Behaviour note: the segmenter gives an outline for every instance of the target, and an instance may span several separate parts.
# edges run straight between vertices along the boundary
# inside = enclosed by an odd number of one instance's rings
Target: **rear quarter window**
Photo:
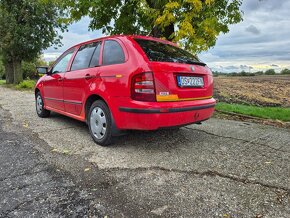
[[[103,56],[103,65],[108,65],[124,63],[125,61],[125,56],[122,48],[118,42],[114,40],[106,40],[104,45]]]

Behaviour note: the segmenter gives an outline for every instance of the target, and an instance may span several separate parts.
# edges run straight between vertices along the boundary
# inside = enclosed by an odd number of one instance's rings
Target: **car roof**
[[[155,41],[160,42],[165,44],[169,44],[175,46],[177,46],[178,45],[174,43],[166,40],[150,36],[138,35],[113,35],[111,36],[106,36],[98,38],[97,38],[90,40],[79,43],[73,46],[68,49],[67,50],[67,51],[73,48],[86,44],[100,40],[111,39],[117,38],[116,39],[126,38],[135,39],[133,38],[140,39]]]

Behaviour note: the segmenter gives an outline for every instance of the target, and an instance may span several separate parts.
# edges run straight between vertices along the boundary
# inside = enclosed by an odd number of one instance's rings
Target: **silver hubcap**
[[[36,101],[36,105],[37,111],[39,114],[42,112],[43,108],[43,102],[41,96],[38,96]]]
[[[101,108],[97,107],[95,107],[91,113],[90,120],[90,124],[91,130],[94,136],[98,139],[102,139],[105,135],[107,126],[107,122],[106,117],[104,112]]]

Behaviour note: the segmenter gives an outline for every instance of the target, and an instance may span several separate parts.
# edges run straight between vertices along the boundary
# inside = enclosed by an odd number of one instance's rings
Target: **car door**
[[[107,96],[108,98],[122,96],[129,96],[130,94],[129,90],[127,86],[128,82],[128,74],[130,71],[130,66],[126,62],[128,59],[128,55],[125,47],[122,42],[116,39],[109,39],[104,41],[102,53],[102,63],[99,69],[99,74],[102,80],[103,84],[105,84],[106,90],[107,93],[111,94]]]
[[[91,43],[80,46],[72,62],[71,67],[69,71],[65,73],[63,84],[64,99],[65,111],[72,114],[80,115],[86,95],[86,91],[87,91],[91,83],[98,73],[99,59],[101,47],[101,41],[97,41]]]
[[[47,106],[55,109],[64,111],[63,92],[63,81],[64,75],[66,71],[71,58],[74,52],[74,49],[71,49],[60,57],[50,71],[51,73],[47,75],[46,75],[43,86],[45,103]]]

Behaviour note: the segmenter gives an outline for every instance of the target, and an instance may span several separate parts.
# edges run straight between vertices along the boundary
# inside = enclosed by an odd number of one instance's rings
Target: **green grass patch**
[[[18,89],[22,89],[33,90],[35,86],[36,82],[37,81],[31,80],[25,80],[19,84],[15,86],[17,90]]]
[[[35,80],[25,80],[17,85],[13,84],[6,84],[6,81],[4,80],[0,80],[0,85],[3,85],[4,87],[17,89],[18,90],[33,90],[35,86],[36,82]]]
[[[216,109],[225,112],[232,112],[240,114],[245,115],[262,118],[267,119],[277,120],[284,121],[290,121],[290,108],[274,107],[262,107],[245,105],[237,104],[232,104],[220,102],[216,105]]]

